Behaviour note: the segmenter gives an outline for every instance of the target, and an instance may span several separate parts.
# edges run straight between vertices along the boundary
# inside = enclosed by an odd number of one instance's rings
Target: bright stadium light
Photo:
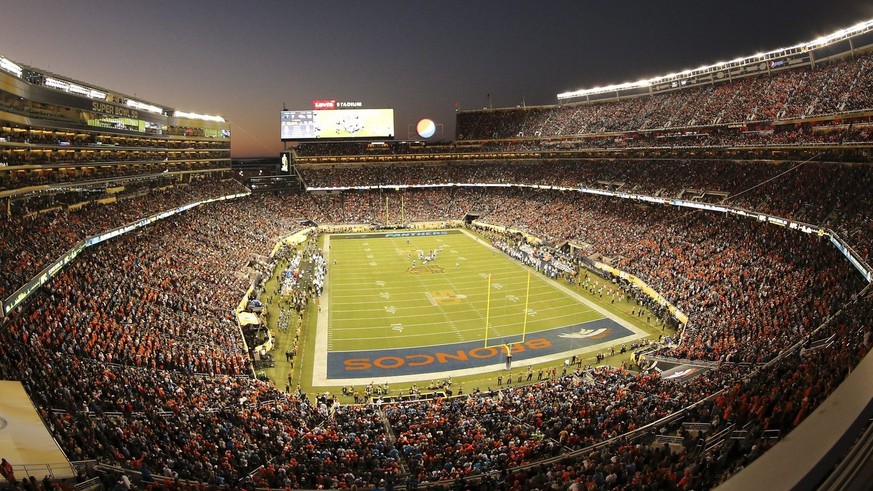
[[[22,68],[18,65],[10,60],[4,57],[0,57],[0,68],[15,75],[20,78],[22,74]]]
[[[87,96],[90,94],[90,89],[74,84],[70,83],[72,84],[69,84],[68,91],[74,93],[82,95]]]
[[[636,88],[643,88],[653,85],[669,82],[677,78],[685,78],[723,69],[727,67],[734,67],[759,62],[763,59],[772,59],[800,52],[805,52],[845,40],[851,37],[870,32],[873,28],[873,18],[859,23],[851,27],[838,30],[828,35],[819,37],[811,41],[784,48],[773,50],[763,53],[759,52],[751,56],[737,58],[727,62],[720,62],[710,65],[701,66],[695,69],[687,69],[680,72],[636,82],[629,82],[560,93],[556,96],[560,100],[569,99]]]
[[[176,110],[173,114],[174,117],[202,120],[206,121],[221,122],[226,122],[224,118],[219,116],[207,115],[200,114],[187,112]]]
[[[133,108],[149,112],[159,114],[163,114],[163,109],[157,106],[140,102],[131,99],[127,99],[126,105]]]
[[[69,83],[50,77],[46,77],[44,82],[47,87],[53,88],[65,91],[68,91],[69,87]]]
[[[44,85],[48,87],[67,92],[76,94],[95,99],[106,99],[106,93],[95,89],[51,77],[45,77]]]

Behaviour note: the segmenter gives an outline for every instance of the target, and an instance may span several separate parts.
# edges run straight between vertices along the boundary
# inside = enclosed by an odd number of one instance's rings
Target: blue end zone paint
[[[489,347],[485,349],[483,340],[435,346],[367,351],[328,352],[327,357],[327,379],[360,378],[425,374],[487,366],[505,362],[505,349],[499,344],[520,341],[520,335],[500,339],[489,339]],[[605,318],[584,323],[528,334],[524,344],[513,346],[513,363],[547,355],[577,350],[603,343],[615,342],[634,333],[611,319]]]

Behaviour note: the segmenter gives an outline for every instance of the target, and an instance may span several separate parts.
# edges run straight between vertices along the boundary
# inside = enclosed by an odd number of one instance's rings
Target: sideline
[[[312,377],[311,384],[314,386],[333,385],[327,382],[327,360],[329,325],[329,307],[328,300],[330,297],[330,290],[332,282],[331,278],[333,269],[330,263],[330,248],[331,234],[325,234],[322,249],[322,254],[325,259],[327,266],[327,276],[322,294],[319,300],[319,307],[316,311],[316,337],[313,358]]]

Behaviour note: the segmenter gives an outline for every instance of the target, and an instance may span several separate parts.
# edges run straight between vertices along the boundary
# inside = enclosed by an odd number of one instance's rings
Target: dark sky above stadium
[[[395,108],[396,137],[404,139],[419,118],[428,117],[443,125],[445,139],[454,139],[455,103],[463,109],[484,108],[490,99],[492,107],[555,104],[557,92],[651,77],[807,41],[873,17],[873,1],[822,0],[573,0],[551,1],[484,0],[396,1],[164,0],[134,1],[112,0],[0,0],[0,53],[16,61],[181,110],[225,116],[232,123],[234,157],[274,156],[283,148],[279,138],[279,113],[284,103],[290,109],[310,109],[313,98],[363,102],[367,108]]]

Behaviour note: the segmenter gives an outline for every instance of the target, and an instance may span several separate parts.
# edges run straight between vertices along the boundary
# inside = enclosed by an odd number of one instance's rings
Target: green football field
[[[486,321],[488,346],[519,341],[524,330],[528,335],[544,330],[596,320],[604,317],[537,274],[528,274],[528,269],[513,259],[460,230],[422,232],[408,237],[401,233],[336,234],[329,237],[329,266],[327,298],[328,314],[328,351],[365,351],[441,345],[486,340]],[[438,249],[437,259],[426,263],[419,259],[419,250],[425,255]]]

